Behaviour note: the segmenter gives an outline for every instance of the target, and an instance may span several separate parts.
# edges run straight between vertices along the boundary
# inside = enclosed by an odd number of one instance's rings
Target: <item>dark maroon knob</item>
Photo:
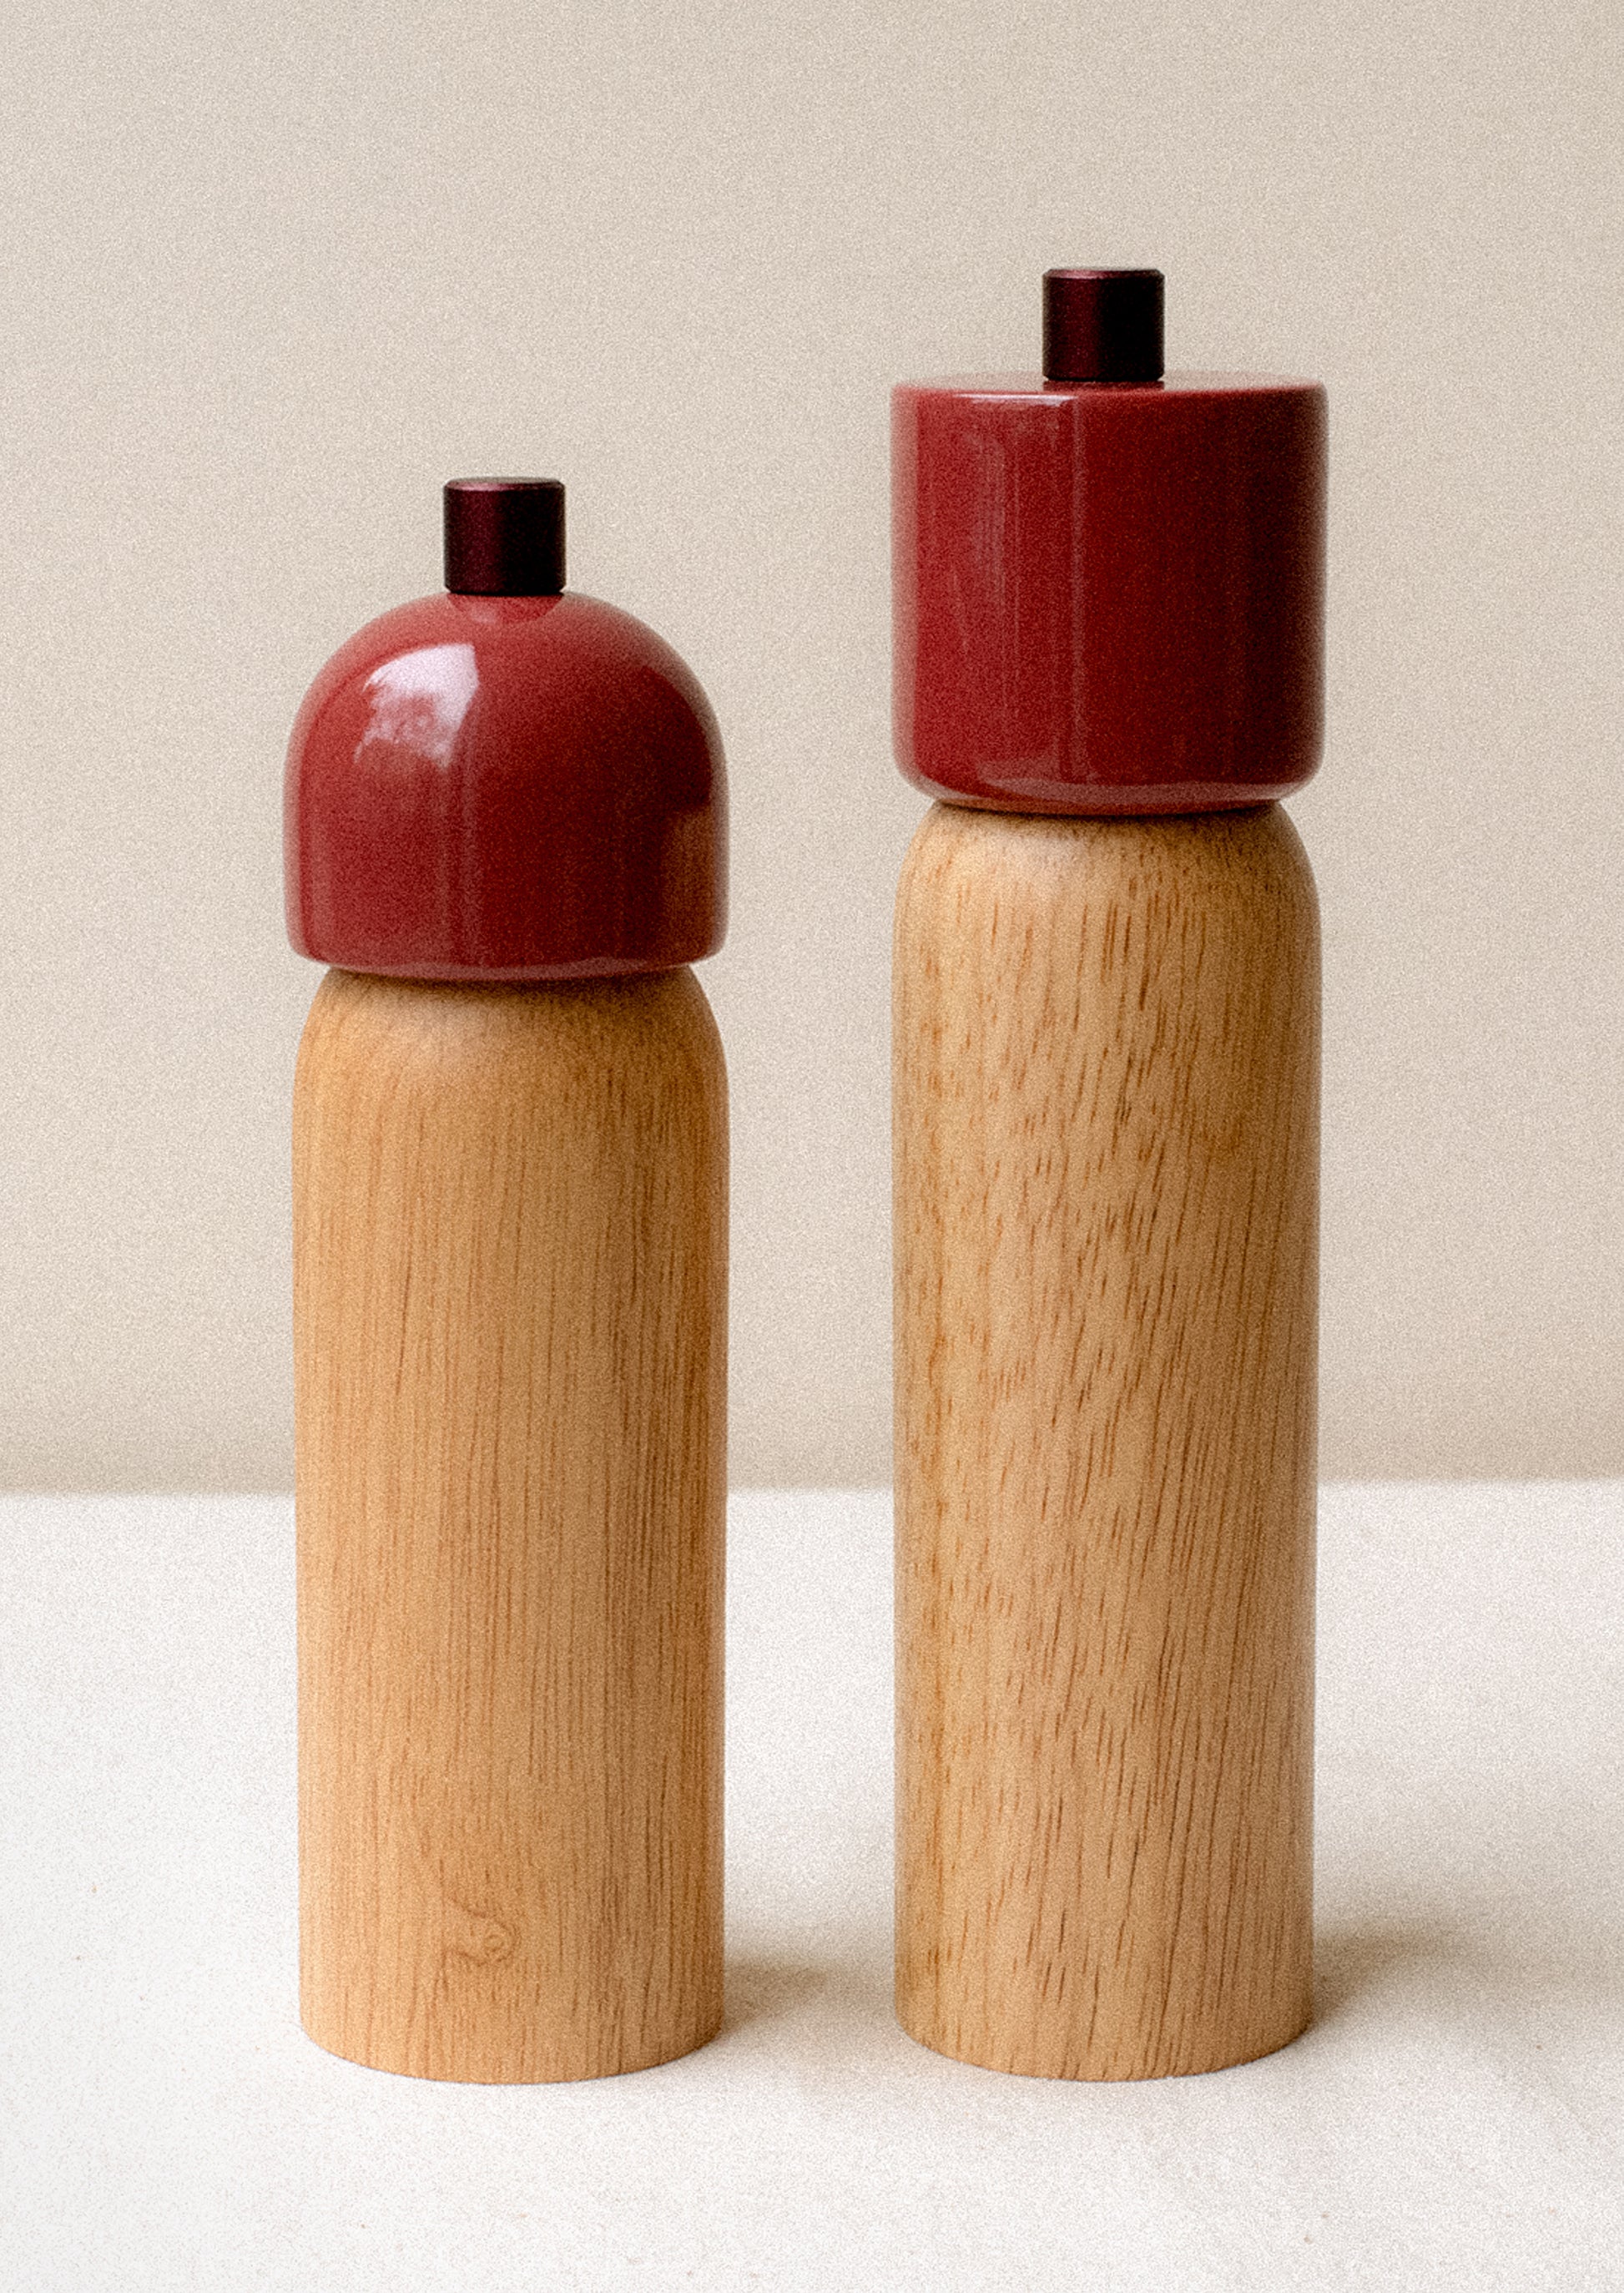
[[[500,596],[558,596],[565,587],[564,488],[557,480],[466,479],[448,482],[444,488],[444,557],[446,589],[455,594]]]
[[[1054,269],[1044,277],[1044,376],[1051,381],[1151,382],[1163,376],[1163,275],[1158,271],[1113,271]]]

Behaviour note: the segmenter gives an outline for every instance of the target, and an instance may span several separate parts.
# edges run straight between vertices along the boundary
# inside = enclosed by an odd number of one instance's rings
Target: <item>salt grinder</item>
[[[1052,2078],[1129,2078],[1212,2070],[1268,2053],[1302,2031],[1311,2014],[1311,1831],[1319,995],[1316,896],[1302,845],[1277,801],[1311,777],[1321,749],[1326,401],[1317,384],[1240,375],[1162,375],[1160,274],[1061,271],[1046,278],[1045,374],[904,385],[893,399],[895,736],[902,773],[936,799],[907,855],[897,904],[894,975],[899,1848],[896,2009],[914,2038],[968,2062]]]
[[[318,675],[294,725],[286,785],[287,920],[295,949],[327,964],[298,1054],[295,1114],[302,2019],[321,2046],[360,2063],[434,2078],[540,2082],[636,2070],[698,2046],[720,2025],[726,1154],[725,1071],[713,1017],[689,964],[719,946],[724,925],[724,778],[715,721],[693,677],[660,637],[626,613],[563,587],[563,489],[549,481],[465,481],[445,489],[447,590],[371,621]]]

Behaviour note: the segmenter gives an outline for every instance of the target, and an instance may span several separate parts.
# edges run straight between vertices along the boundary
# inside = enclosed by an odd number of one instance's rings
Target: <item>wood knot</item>
[[[513,1931],[495,1917],[468,1910],[460,1905],[448,1904],[444,1948],[448,1955],[465,1958],[481,1965],[497,1965],[513,1957],[516,1945]]]

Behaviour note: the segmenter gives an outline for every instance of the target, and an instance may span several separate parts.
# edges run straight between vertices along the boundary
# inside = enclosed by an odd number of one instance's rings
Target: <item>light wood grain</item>
[[[1318,933],[1313,879],[1295,831],[1278,808],[1166,820],[1047,821],[937,806],[922,824],[905,864],[897,912],[894,1019],[899,1724],[898,2015],[910,2034],[944,2053],[995,2068],[1056,2077],[1127,2078],[1209,2070],[1272,2051],[1302,2030],[1311,2013],[1312,1626],[1316,1338]]]
[[[302,2012],[309,2034],[335,2053],[373,2066],[440,2078],[530,2082],[621,2072],[676,2056],[714,2035],[722,2015],[722,1613],[725,1476],[725,1079],[715,1023],[692,973],[548,988],[442,987],[329,972],[314,999],[295,1089],[295,1195],[299,1576]]]

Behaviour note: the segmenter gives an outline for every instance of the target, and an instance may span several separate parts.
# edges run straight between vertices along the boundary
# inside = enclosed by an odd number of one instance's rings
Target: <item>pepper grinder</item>
[[[294,1102],[302,2017],[311,2038],[352,2062],[438,2079],[541,2082],[626,2071],[681,2055],[721,2022],[722,1612],[724,1502],[726,1123],[724,1063],[708,1004],[689,966],[720,945],[724,926],[724,777],[715,720],[689,669],[649,628],[563,585],[563,488],[550,481],[458,481],[445,488],[446,593],[385,612],[343,646],[313,682],[291,735],[286,799],[287,924],[295,949],[327,964],[299,1049]]]
[[[1278,799],[1310,778],[1321,744],[1326,403],[1319,385],[1240,375],[1162,375],[1160,273],[1057,271],[1045,278],[1045,373],[904,385],[893,399],[895,734],[903,774],[938,800],[915,836],[900,883],[894,950],[894,1136],[899,1718],[897,2013],[910,2035],[952,2057],[1014,2072],[1080,2078],[1148,2078],[1234,2065],[1286,2044],[1309,2022],[1319,1021],[1317,911],[1310,867]]]

